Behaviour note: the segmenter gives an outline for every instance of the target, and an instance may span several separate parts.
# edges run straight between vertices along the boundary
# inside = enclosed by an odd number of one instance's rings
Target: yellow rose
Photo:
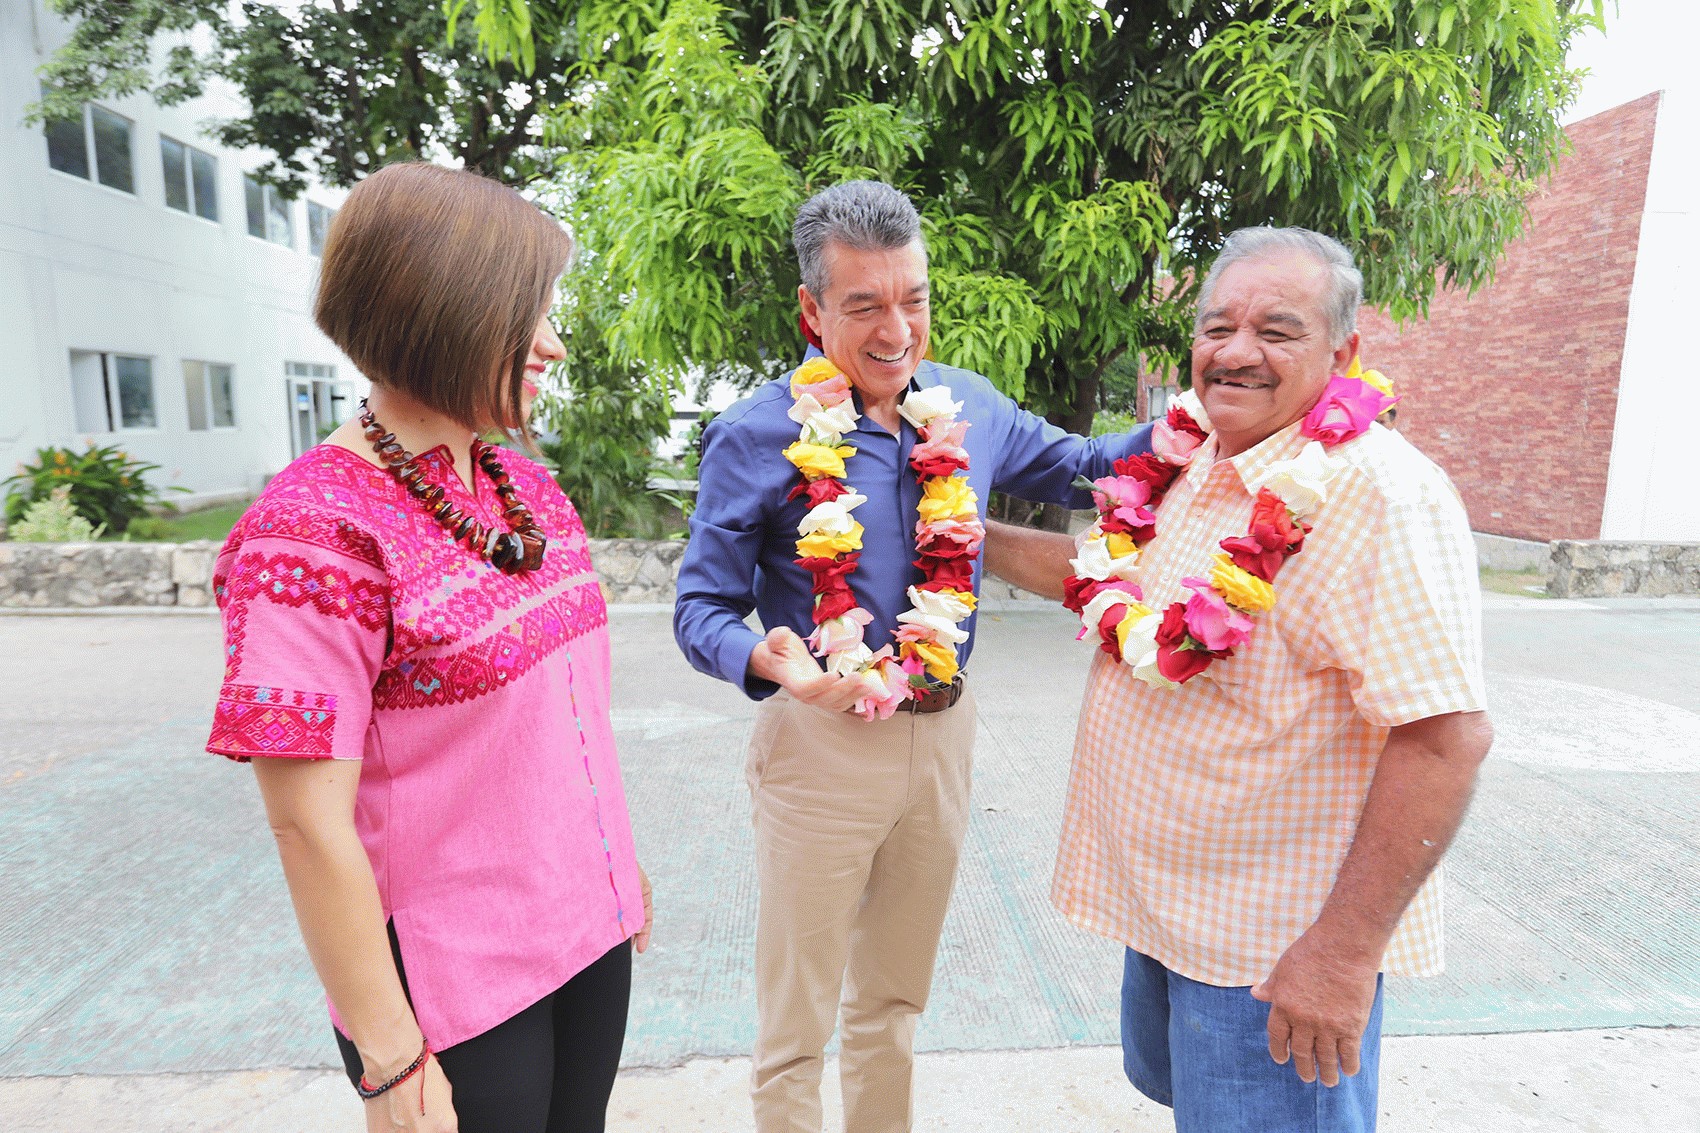
[[[1130,630],[1144,618],[1151,616],[1156,612],[1141,602],[1129,602],[1124,605],[1124,616],[1116,628],[1118,648],[1126,657]]]
[[[919,517],[923,523],[933,523],[954,518],[966,518],[976,516],[978,499],[967,479],[959,476],[929,478],[924,482],[923,497],[918,506]]]
[[[954,589],[949,589],[938,592],[962,603],[971,612],[977,608],[977,597],[973,593]]]
[[[823,355],[806,362],[793,373],[791,381],[791,392],[794,399],[800,396],[801,391],[808,386],[829,380],[840,375],[841,371]]]
[[[1112,559],[1119,559],[1137,553],[1138,549],[1131,535],[1124,532],[1109,532],[1104,538],[1107,549]]]
[[[830,558],[842,553],[861,549],[864,527],[858,523],[854,523],[850,531],[839,534],[830,534],[820,531],[804,536],[797,541],[796,546],[801,557],[816,558]]]
[[[1211,584],[1231,606],[1248,613],[1262,613],[1274,608],[1276,597],[1273,586],[1236,565],[1227,553],[1214,556],[1215,563],[1210,574]]]
[[[1394,392],[1392,380],[1377,370],[1372,369],[1364,372],[1360,376],[1362,380],[1369,384],[1384,394],[1391,396]]]
[[[844,460],[858,451],[852,446],[839,446],[834,448],[797,441],[784,450],[784,457],[800,470],[806,478],[812,481],[827,477],[842,478],[845,474]]]
[[[904,642],[902,649],[904,656],[917,656],[922,660],[929,675],[941,682],[949,682],[954,678],[959,668],[954,648],[940,642]]]

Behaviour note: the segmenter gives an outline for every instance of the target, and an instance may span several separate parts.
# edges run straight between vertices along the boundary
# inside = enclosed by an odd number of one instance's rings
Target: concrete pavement
[[[0,706],[0,1116],[3,1129],[357,1129],[358,1106],[329,1068],[334,1053],[248,771],[199,752],[220,667],[216,618],[0,617],[0,687],[26,691]],[[1700,602],[1563,602],[1494,598],[1488,616],[1490,688],[1499,738],[1471,819],[1449,859],[1449,975],[1390,984],[1385,1062],[1385,1130],[1700,1128],[1700,900],[1692,883],[1700,832]],[[1009,607],[987,611],[972,666],[981,694],[974,821],[943,946],[935,1001],[920,1029],[922,1129],[1162,1130],[1171,1124],[1120,1080],[1115,1050],[1118,949],[1062,923],[1045,898],[1086,651],[1059,610]],[[626,607],[614,613],[616,720],[640,848],[658,887],[656,945],[640,962],[613,1129],[748,1129],[743,1081],[754,1012],[748,955],[755,901],[741,751],[751,707],[733,690],[690,672],[672,646],[665,611]]]

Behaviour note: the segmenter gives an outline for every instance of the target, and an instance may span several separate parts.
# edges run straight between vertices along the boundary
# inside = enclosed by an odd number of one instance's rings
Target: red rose
[[[1128,612],[1126,606],[1119,604],[1113,604],[1101,615],[1098,628],[1102,642],[1100,648],[1119,663],[1122,657],[1117,628]]]
[[[818,557],[797,559],[796,563],[813,576],[813,592],[817,595],[846,585],[844,580],[857,568],[860,552],[849,552],[839,557],[833,558]]]
[[[787,503],[802,496],[807,496],[810,509],[824,502],[830,502],[851,490],[833,477],[825,477],[820,479],[799,484],[792,488],[787,497]]]
[[[1097,580],[1072,575],[1065,579],[1063,606],[1078,615],[1083,614],[1085,607],[1099,591],[1103,584]]]
[[[1155,640],[1159,646],[1178,646],[1186,640],[1188,632],[1184,617],[1185,611],[1185,603],[1175,602],[1165,610]]]
[[[857,600],[847,584],[840,587],[819,593],[819,597],[813,615],[814,622],[818,624],[841,616],[857,606]]]
[[[910,466],[918,476],[931,477],[944,477],[968,468],[968,461],[962,457],[938,455],[917,461],[912,460]]]
[[[929,539],[924,547],[919,547],[920,553],[928,558],[945,560],[972,556],[977,550],[970,550],[969,545],[946,537]]]
[[[1282,549],[1269,549],[1259,538],[1252,536],[1241,536],[1221,540],[1219,546],[1230,555],[1235,565],[1266,582],[1272,582],[1288,554]]]
[[[1155,495],[1166,489],[1178,471],[1178,466],[1168,463],[1152,453],[1143,453],[1116,460],[1112,466],[1117,474],[1137,479],[1150,485]]]
[[[1162,676],[1176,683],[1183,683],[1209,666],[1215,658],[1208,652],[1186,649],[1176,645],[1159,645],[1157,651],[1157,666]]]
[[[924,572],[927,582],[944,585],[927,587],[931,589],[945,588],[973,592],[973,559],[967,557],[947,559],[942,559],[927,555],[915,560],[914,564]]]
[[[1266,549],[1283,551],[1288,555],[1296,554],[1302,547],[1306,530],[1292,522],[1287,508],[1281,498],[1267,488],[1259,489],[1251,519],[1250,534]]]
[[[1170,407],[1166,420],[1170,428],[1195,438],[1201,442],[1208,437],[1206,433],[1180,405],[1176,404]]]

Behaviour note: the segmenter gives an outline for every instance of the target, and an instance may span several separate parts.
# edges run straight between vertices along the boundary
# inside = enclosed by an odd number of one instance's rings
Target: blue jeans
[[[1275,1064],[1268,1051],[1268,1005],[1250,997],[1249,987],[1214,987],[1174,973],[1155,960],[1129,949],[1126,954],[1122,1000],[1122,1039],[1125,1072],[1134,1086],[1154,1101],[1173,1108],[1177,1133],[1373,1133],[1376,1123],[1383,994],[1380,980],[1362,1043],[1360,1072],[1332,1088],[1301,1081],[1291,1063]]]

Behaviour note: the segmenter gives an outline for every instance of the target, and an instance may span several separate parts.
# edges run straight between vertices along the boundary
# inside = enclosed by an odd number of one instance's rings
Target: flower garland
[[[801,425],[800,437],[783,452],[804,478],[786,498],[806,497],[810,506],[800,524],[796,563],[812,575],[815,604],[811,615],[816,628],[807,641],[816,655],[826,659],[826,671],[841,675],[861,674],[871,690],[854,708],[867,719],[889,718],[905,700],[933,682],[949,684],[959,669],[955,648],[969,637],[957,624],[974,611],[973,565],[985,537],[974,492],[964,475],[970,461],[962,443],[969,423],[955,420],[961,408],[944,385],[910,392],[898,407],[901,415],[918,429],[920,440],[908,459],[923,491],[915,533],[923,581],[907,590],[911,608],[898,615],[897,653],[889,645],[874,653],[864,642],[864,632],[873,615],[858,605],[848,581],[858,563],[864,529],[850,513],[867,499],[845,483],[845,462],[857,449],[841,442],[859,420],[848,379],[822,356],[806,363],[792,375],[790,418]]]
[[[1355,357],[1346,374],[1333,376],[1319,400],[1300,423],[1300,433],[1310,440],[1296,458],[1274,463],[1257,487],[1248,534],[1221,540],[1208,577],[1187,577],[1181,583],[1193,593],[1160,613],[1143,603],[1144,594],[1134,578],[1143,549],[1156,534],[1156,509],[1175,479],[1190,466],[1211,425],[1195,393],[1185,392],[1153,431],[1153,453],[1115,461],[1114,476],[1079,483],[1092,491],[1099,515],[1072,563],[1075,573],[1065,581],[1064,605],[1082,618],[1081,639],[1096,631],[1104,652],[1131,667],[1134,677],[1157,688],[1177,688],[1250,639],[1255,615],[1271,610],[1277,600],[1272,581],[1286,560],[1299,552],[1313,525],[1308,521],[1326,500],[1330,481],[1345,464],[1325,452],[1366,432],[1379,414],[1396,401],[1391,382],[1377,371],[1362,371]]]

